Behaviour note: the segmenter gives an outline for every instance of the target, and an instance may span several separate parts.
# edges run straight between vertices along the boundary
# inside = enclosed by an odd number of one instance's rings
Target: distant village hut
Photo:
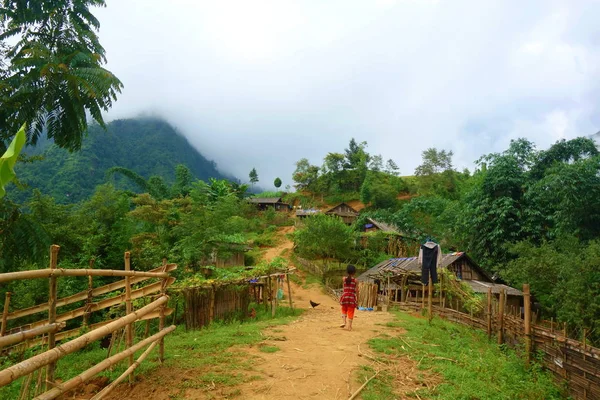
[[[291,208],[289,204],[283,202],[281,197],[273,197],[271,198],[250,198],[249,201],[250,203],[255,205],[260,211],[264,211],[271,208],[277,211],[281,211],[288,212]]]
[[[402,258],[393,258],[380,263],[365,272],[358,277],[358,281],[364,283],[377,284],[379,294],[384,294],[396,301],[405,301],[410,298],[417,299],[422,296],[423,286],[420,281],[421,269],[417,257],[404,257]],[[461,281],[467,284],[475,293],[487,294],[489,287],[493,294],[498,296],[501,290],[505,290],[508,309],[519,310],[523,302],[523,295],[521,291],[493,280],[491,276],[478,265],[464,252],[457,252],[444,254],[438,269],[446,269],[450,271]]]
[[[341,218],[345,224],[350,225],[354,223],[358,217],[359,212],[349,205],[344,202],[337,205],[324,213],[330,215],[337,216]]]
[[[377,235],[381,234],[385,235],[385,252],[396,257],[407,257],[408,255],[417,253],[419,248],[419,241],[399,231],[399,230],[395,225],[382,222],[369,217],[362,228],[363,232],[361,236],[361,243],[364,248],[368,247],[369,239],[373,235]]]

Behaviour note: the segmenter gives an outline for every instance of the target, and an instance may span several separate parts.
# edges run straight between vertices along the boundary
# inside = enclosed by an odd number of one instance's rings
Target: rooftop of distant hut
[[[407,257],[405,258],[394,258],[381,262],[365,272],[357,278],[361,281],[365,281],[372,282],[376,279],[398,276],[404,274],[410,274],[419,275],[421,272],[421,266],[419,265],[417,257]],[[522,296],[522,292],[509,286],[497,283],[474,280],[464,280],[462,281],[470,285],[475,292],[482,293],[487,293],[487,288],[491,287],[493,293],[499,293],[501,289],[505,289],[508,295]],[[473,266],[491,281],[492,279],[487,272],[482,269],[464,252],[455,252],[443,255],[439,268],[445,268],[462,258],[468,259]]]
[[[283,202],[281,197],[261,198],[258,198],[254,197],[256,198],[251,198],[250,197],[249,202],[254,203],[259,203],[274,204]]]

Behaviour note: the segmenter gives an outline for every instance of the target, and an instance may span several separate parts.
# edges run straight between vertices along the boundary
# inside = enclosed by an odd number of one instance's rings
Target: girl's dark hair
[[[345,282],[349,285],[353,279],[350,277],[356,273],[356,267],[353,265],[349,264],[347,267],[346,271],[348,275],[346,278]]]

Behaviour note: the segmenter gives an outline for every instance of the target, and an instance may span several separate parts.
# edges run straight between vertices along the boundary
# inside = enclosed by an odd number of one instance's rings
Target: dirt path
[[[188,389],[174,397],[169,389],[192,377],[186,376],[195,372],[164,368],[160,368],[144,378],[130,389],[124,387],[111,398],[160,399],[215,399],[219,398],[262,399],[346,399],[363,384],[357,380],[361,365],[372,365],[368,340],[381,334],[393,335],[401,332],[396,328],[385,327],[385,323],[393,319],[392,315],[386,312],[357,311],[352,332],[340,329],[341,317],[338,303],[317,284],[306,287],[292,283],[292,296],[295,307],[306,309],[302,316],[290,324],[274,326],[263,331],[265,339],[260,345],[277,347],[278,351],[271,353],[260,352],[260,346],[232,348],[235,353],[236,349],[252,362],[252,374],[255,378],[235,386],[235,395],[223,397],[202,387]],[[268,261],[280,255],[286,258],[294,245],[285,235],[293,231],[295,227],[284,227],[279,230],[280,240],[276,247],[267,250],[264,256]],[[397,359],[395,365],[398,370],[414,371],[415,362],[405,359]],[[410,378],[401,383],[404,394],[417,388]],[[320,304],[314,308],[310,307],[310,300]]]
[[[361,365],[370,364],[363,354],[370,354],[366,341],[387,329],[384,324],[392,319],[389,313],[356,311],[353,331],[349,332],[340,328],[341,318],[338,303],[317,284],[305,289],[301,285],[292,284],[292,296],[295,306],[306,309],[304,315],[290,325],[271,328],[264,332],[267,339],[264,343],[280,348],[277,352],[267,354],[260,352],[258,348],[251,348],[248,353],[260,360],[256,368],[263,376],[263,380],[246,383],[240,387],[243,399],[345,399],[361,385],[355,381],[354,371]],[[265,257],[268,261],[277,256],[286,256],[285,251],[292,248],[293,243],[284,235],[293,231],[295,227],[286,227],[279,230],[281,241],[278,246],[266,252]],[[314,308],[310,306],[309,299],[320,304]]]
[[[370,353],[367,341],[387,329],[382,325],[391,320],[390,314],[381,312],[357,312],[354,323],[354,330],[350,332],[341,329],[339,325],[341,321],[338,304],[317,286],[306,290],[294,284],[293,297],[299,307],[308,308],[304,315],[292,324],[272,328],[265,331],[266,344],[279,347],[280,351],[268,354],[262,353],[256,348],[250,349],[249,353],[260,358],[257,369],[263,376],[263,380],[247,383],[241,386],[243,399],[345,399],[360,386],[354,373],[360,365],[369,364],[369,360],[362,355]],[[312,310],[309,304],[309,299],[321,304]],[[276,340],[268,340],[270,336]]]

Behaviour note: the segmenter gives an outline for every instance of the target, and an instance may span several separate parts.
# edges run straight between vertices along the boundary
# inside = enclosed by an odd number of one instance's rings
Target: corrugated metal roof
[[[376,227],[382,231],[387,232],[394,232],[399,233],[399,231],[396,226],[378,221],[371,218],[367,218],[367,220],[371,222]]]
[[[421,274],[421,267],[418,263],[418,257],[409,257],[405,258],[393,258],[382,262],[373,267],[362,274],[357,279],[360,281],[373,283],[375,279],[390,276],[400,275],[407,272],[411,272],[417,275]],[[522,292],[509,286],[495,283],[472,280],[462,280],[471,286],[475,292],[487,293],[487,288],[491,286],[493,293],[499,293],[500,289],[504,288],[509,295],[516,295],[521,296]],[[443,255],[440,268],[446,268],[453,263],[463,257],[467,257],[476,268],[489,278],[488,274],[478,266],[463,252],[456,252],[454,253],[448,253]]]
[[[273,204],[280,203],[282,202],[282,198],[280,197],[276,197],[272,198],[251,198],[248,200],[252,203],[264,203]]]
[[[306,216],[320,214],[321,212],[320,210],[314,209],[306,209],[304,210],[297,210],[296,212],[296,216]]]
[[[466,283],[472,288],[474,292],[479,293],[488,293],[488,288],[492,287],[492,294],[499,294],[501,289],[504,289],[507,295],[520,296],[524,294],[519,290],[506,285],[488,282],[484,282],[476,280],[462,280]]]

